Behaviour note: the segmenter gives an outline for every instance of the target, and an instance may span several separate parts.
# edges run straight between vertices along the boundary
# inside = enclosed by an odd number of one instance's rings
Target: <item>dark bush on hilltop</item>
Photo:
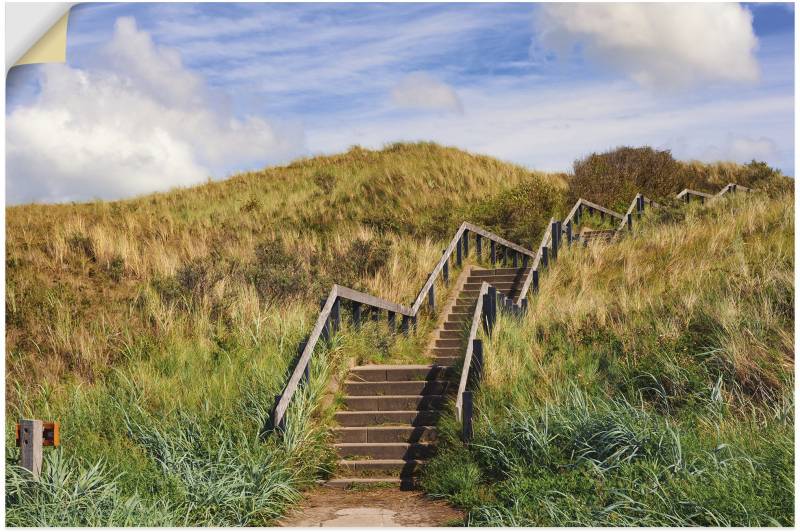
[[[677,193],[686,188],[707,192],[716,192],[723,186],[732,182],[752,188],[782,191],[791,186],[791,181],[778,170],[772,168],[763,162],[753,161],[744,165],[723,162],[713,163],[704,163],[697,161],[683,162],[675,160],[669,150],[658,150],[646,147],[622,147],[603,153],[594,153],[575,161],[573,167],[574,173],[569,179],[569,204],[581,197],[618,210],[626,210],[636,193],[641,192],[652,199],[663,202],[672,199]]]
[[[574,174],[570,179],[570,199],[574,202],[579,197],[620,210],[625,210],[633,197],[640,191],[646,191],[647,196],[656,200],[663,200],[673,196],[687,185],[680,163],[673,158],[670,150],[658,150],[648,147],[623,147],[600,154],[594,153],[573,163]]]

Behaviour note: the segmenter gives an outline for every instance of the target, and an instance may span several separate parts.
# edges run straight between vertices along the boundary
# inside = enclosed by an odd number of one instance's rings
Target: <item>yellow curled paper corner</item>
[[[50,28],[13,66],[28,64],[41,63],[62,63],[66,61],[67,24],[68,26],[69,8],[65,14],[54,24]]]

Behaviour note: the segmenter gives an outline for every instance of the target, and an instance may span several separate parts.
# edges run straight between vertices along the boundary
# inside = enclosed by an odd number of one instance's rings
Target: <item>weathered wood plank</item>
[[[580,200],[582,204],[588,207],[591,207],[599,211],[606,213],[615,218],[619,219],[623,219],[624,217],[623,215],[617,212],[582,198]]]
[[[326,300],[304,348],[302,353],[274,411],[273,422],[274,427],[280,426],[289,404],[302,378],[306,367],[309,362],[323,329],[327,322],[335,300],[338,296],[336,284],[331,290]]]
[[[376,308],[405,315],[412,315],[412,309],[408,307],[368,294],[361,292],[339,285],[333,285],[340,297],[364,304]]]

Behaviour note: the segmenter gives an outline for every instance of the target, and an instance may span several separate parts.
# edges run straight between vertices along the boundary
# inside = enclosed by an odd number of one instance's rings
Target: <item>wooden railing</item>
[[[626,227],[632,230],[635,211],[637,219],[641,217],[646,205],[657,208],[662,206],[638,192],[624,215],[583,199],[579,198],[562,223],[551,218],[546,228],[539,247],[516,302],[512,302],[505,297],[489,283],[482,283],[467,339],[467,345],[455,403],[456,415],[462,426],[462,440],[469,441],[472,437],[473,394],[467,388],[471,375],[476,383],[483,371],[483,342],[477,338],[478,328],[481,323],[489,336],[497,319],[498,308],[519,316],[526,312],[529,290],[538,291],[539,272],[540,266],[547,266],[549,252],[552,261],[556,259],[561,242],[561,235],[566,233],[568,246],[573,242],[572,225],[579,225],[583,207],[611,216],[621,221],[615,233],[615,237],[621,234]],[[689,196],[696,196],[705,199],[713,199],[728,193],[734,193],[738,190],[753,191],[748,188],[730,183],[715,195],[685,189],[675,197],[689,201]]]
[[[461,266],[463,259],[469,254],[470,234],[474,234],[476,253],[480,256],[484,250],[482,246],[484,238],[489,242],[491,263],[496,263],[498,246],[504,251],[504,258],[511,252],[515,263],[519,254],[522,256],[522,263],[524,267],[535,257],[534,253],[493,233],[468,222],[463,222],[448,245],[419,292],[411,308],[339,285],[334,285],[322,305],[313,329],[305,342],[301,344],[302,350],[292,373],[281,394],[277,396],[271,419],[272,428],[283,427],[286,413],[293,397],[303,380],[307,379],[309,364],[320,338],[327,340],[340,329],[341,315],[340,307],[342,301],[350,301],[352,305],[352,319],[356,326],[360,323],[361,305],[370,307],[375,311],[387,311],[390,328],[396,326],[396,317],[400,315],[402,320],[401,327],[403,332],[408,333],[410,327],[414,325],[427,297],[429,307],[433,309],[435,298],[435,282],[441,276],[445,283],[449,280],[449,262],[454,256],[456,266]]]
[[[471,223],[463,221],[420,290],[413,304],[409,307],[338,285],[334,285],[322,305],[314,327],[302,347],[301,354],[289,379],[281,394],[277,397],[272,416],[272,427],[281,427],[290,403],[302,380],[308,376],[309,363],[321,337],[327,340],[339,330],[341,320],[340,303],[346,299],[352,303],[352,320],[357,327],[360,322],[362,304],[376,311],[387,311],[390,327],[395,327],[397,314],[401,316],[401,329],[406,334],[414,323],[427,297],[429,307],[433,310],[435,298],[435,282],[441,276],[444,282],[448,282],[450,261],[454,254],[456,265],[460,266],[469,252],[469,235],[474,233],[476,253],[481,256],[483,238],[487,239],[490,245],[490,261],[495,265],[497,258],[497,245],[504,249],[504,259],[511,250],[515,266],[518,255],[522,255],[522,267],[530,267],[517,299],[513,301],[486,283],[482,284],[481,293],[473,318],[465,362],[459,387],[456,406],[459,417],[463,419],[462,411],[471,362],[475,347],[477,328],[482,316],[489,316],[488,328],[496,317],[497,299],[501,299],[501,307],[515,313],[526,311],[528,292],[538,292],[539,271],[557,258],[563,235],[566,234],[568,246],[573,242],[572,227],[579,224],[583,208],[619,219],[621,223],[617,230],[618,235],[625,227],[632,228],[634,210],[639,218],[647,205],[659,206],[641,194],[637,194],[625,215],[584,199],[579,199],[563,221],[551,219],[544,233],[539,248],[535,253]],[[731,183],[722,189],[715,197],[739,190],[751,190]],[[707,194],[687,189],[678,194],[678,199],[693,195],[705,198]]]

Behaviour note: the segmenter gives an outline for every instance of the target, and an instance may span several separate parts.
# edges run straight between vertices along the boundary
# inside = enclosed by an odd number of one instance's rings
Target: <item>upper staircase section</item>
[[[641,195],[637,193],[626,213],[622,214],[582,198],[578,199],[564,221],[552,219],[545,230],[538,250],[534,252],[468,222],[463,222],[455,234],[411,305],[407,306],[392,302],[339,285],[334,285],[324,302],[314,326],[304,346],[295,368],[273,411],[272,427],[281,427],[290,402],[306,371],[311,357],[320,339],[326,340],[337,331],[340,323],[340,305],[345,300],[351,303],[354,322],[359,323],[362,304],[371,307],[374,314],[386,311],[391,325],[400,315],[402,331],[406,332],[416,319],[426,300],[433,309],[435,282],[440,278],[446,283],[449,275],[449,262],[454,258],[457,266],[461,266],[463,258],[470,252],[470,235],[474,236],[475,252],[480,255],[488,242],[490,259],[494,265],[500,247],[505,258],[511,256],[515,267],[521,266],[525,271],[521,274],[524,279],[514,279],[515,283],[522,280],[521,288],[509,289],[510,294],[504,294],[504,305],[512,305],[518,309],[525,310],[527,303],[527,294],[538,289],[539,268],[556,259],[563,237],[569,245],[575,240],[574,229],[579,226],[583,209],[596,210],[603,216],[609,216],[619,222],[613,238],[619,238],[624,231],[632,229],[634,216],[641,217],[646,206],[659,207],[657,203]],[[684,189],[676,197],[689,203],[692,197],[698,197],[701,201],[712,200],[739,191],[752,192],[747,188],[730,183],[709,199],[709,194]],[[497,279],[499,283],[512,281],[509,279]],[[474,282],[468,290],[476,291]]]

